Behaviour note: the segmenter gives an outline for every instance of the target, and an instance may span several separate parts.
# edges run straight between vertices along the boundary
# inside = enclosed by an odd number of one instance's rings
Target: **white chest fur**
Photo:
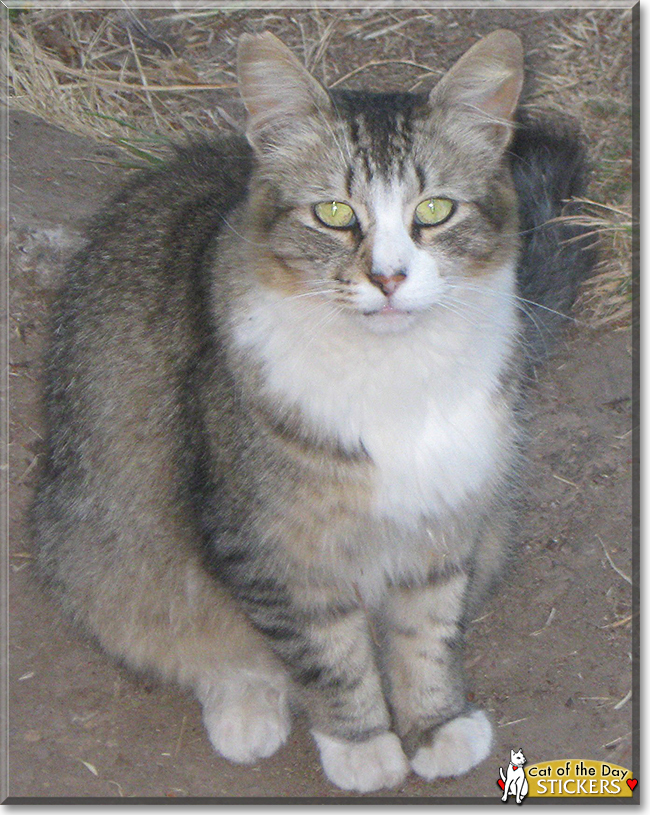
[[[269,291],[258,297],[235,328],[238,346],[264,360],[268,391],[280,400],[297,407],[316,432],[335,437],[352,451],[362,444],[376,466],[374,505],[377,515],[407,524],[454,507],[486,483],[502,451],[506,418],[495,406],[494,396],[516,332],[511,272],[506,268],[492,278],[488,296],[475,285],[464,296],[477,300],[462,318],[456,310],[435,309],[422,316],[405,331],[378,335],[363,328],[362,318],[326,309],[319,313],[313,299],[287,298]]]

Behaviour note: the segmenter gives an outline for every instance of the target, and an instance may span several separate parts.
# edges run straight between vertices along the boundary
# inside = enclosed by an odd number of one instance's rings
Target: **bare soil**
[[[325,780],[304,721],[297,719],[288,743],[275,756],[251,767],[234,766],[213,753],[202,727],[198,703],[175,688],[150,684],[115,665],[67,624],[33,577],[32,554],[25,519],[37,471],[43,433],[39,401],[42,355],[48,306],[67,258],[79,243],[85,220],[126,176],[115,164],[116,150],[60,130],[25,112],[10,111],[10,472],[9,641],[9,799],[42,798],[270,799],[287,797],[320,800],[347,797]],[[634,728],[633,662],[632,545],[632,336],[630,328],[593,328],[580,319],[568,327],[555,356],[540,371],[531,399],[529,484],[521,518],[521,541],[516,558],[500,589],[468,631],[467,662],[476,702],[487,709],[495,725],[496,740],[491,758],[465,777],[429,784],[412,776],[399,789],[376,798],[462,799],[497,796],[498,768],[507,762],[510,749],[522,747],[529,763],[566,757],[601,759],[638,771],[638,735]],[[506,24],[524,29],[522,20],[497,20],[491,28]]]

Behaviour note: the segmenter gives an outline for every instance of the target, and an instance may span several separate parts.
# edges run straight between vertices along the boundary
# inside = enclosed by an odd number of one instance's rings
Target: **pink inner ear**
[[[521,83],[518,75],[513,75],[510,79],[505,81],[493,94],[487,96],[484,101],[480,104],[480,108],[489,114],[502,119],[510,119],[516,108],[521,88]]]

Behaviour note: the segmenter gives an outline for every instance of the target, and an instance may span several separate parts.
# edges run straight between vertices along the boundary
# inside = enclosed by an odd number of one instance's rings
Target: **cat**
[[[521,748],[517,751],[511,750],[511,757],[505,777],[502,768],[499,769],[501,780],[505,783],[503,794],[501,801],[506,802],[509,795],[515,795],[516,803],[520,804],[528,793],[528,783],[523,766],[526,761]]]
[[[191,689],[200,702],[208,736],[217,752],[235,762],[250,763],[274,753],[288,738],[293,708],[306,712],[326,776],[341,789],[365,792],[398,786],[411,770],[427,780],[468,772],[491,752],[492,728],[485,712],[469,704],[462,664],[463,629],[508,559],[524,438],[520,422],[527,372],[541,342],[568,308],[591,262],[569,224],[556,221],[563,199],[581,192],[586,176],[583,143],[572,127],[539,122],[518,109],[524,71],[521,40],[512,32],[499,29],[475,44],[428,94],[327,91],[272,33],[241,36],[238,55],[239,89],[248,114],[246,134],[181,147],[164,167],[138,174],[95,221],[85,248],[73,259],[55,305],[44,396],[48,436],[32,517],[40,571],[68,614],[120,662]],[[532,317],[532,329],[523,327],[521,307]],[[542,308],[531,314],[530,291]]]

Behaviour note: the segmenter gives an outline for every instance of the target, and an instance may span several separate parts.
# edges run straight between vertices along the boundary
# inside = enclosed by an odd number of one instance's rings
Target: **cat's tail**
[[[504,783],[506,780],[503,770],[500,766],[499,768],[499,772],[501,777],[501,779]]]
[[[573,120],[520,114],[518,127],[510,149],[513,178],[519,199],[520,228],[522,235],[522,254],[517,276],[521,310],[524,314],[526,355],[531,364],[542,360],[551,352],[562,330],[570,321],[569,315],[580,285],[591,273],[596,261],[596,240],[590,227],[577,223],[573,217],[581,213],[581,203],[570,200],[584,195],[589,177],[586,148],[581,132]]]

